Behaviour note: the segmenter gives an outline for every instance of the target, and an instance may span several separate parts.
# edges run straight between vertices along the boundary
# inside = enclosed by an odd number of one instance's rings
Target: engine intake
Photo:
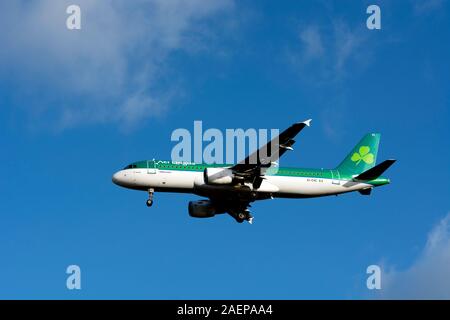
[[[204,171],[204,180],[205,184],[214,184],[218,185],[231,184],[233,181],[234,175],[232,171],[232,170],[224,168],[206,168]]]
[[[190,217],[203,218],[213,217],[217,212],[218,214],[217,210],[209,200],[200,200],[196,201],[190,201],[188,207]]]

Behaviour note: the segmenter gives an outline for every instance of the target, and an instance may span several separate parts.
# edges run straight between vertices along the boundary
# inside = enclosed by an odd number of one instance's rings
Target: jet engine
[[[206,168],[204,171],[204,180],[205,184],[209,184],[222,185],[231,184],[233,181],[234,175],[232,171],[232,170],[224,168]]]
[[[208,200],[200,200],[196,201],[190,201],[188,206],[189,214],[192,217],[200,218],[204,218],[213,217],[217,212],[218,214],[216,207]]]

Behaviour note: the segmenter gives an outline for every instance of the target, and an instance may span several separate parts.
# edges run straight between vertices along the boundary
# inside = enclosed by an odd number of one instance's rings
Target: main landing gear
[[[149,197],[147,201],[146,202],[147,207],[151,207],[153,204],[154,189],[152,188],[151,187],[148,191]]]
[[[251,225],[253,221],[253,217],[250,213],[249,210],[245,210],[236,214],[235,213],[235,218],[238,223],[242,223],[244,221],[248,221]]]

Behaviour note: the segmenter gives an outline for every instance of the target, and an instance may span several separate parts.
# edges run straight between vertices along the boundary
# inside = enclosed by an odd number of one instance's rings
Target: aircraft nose
[[[117,185],[120,185],[121,179],[121,171],[117,171],[119,172],[114,173],[112,177],[112,182]]]

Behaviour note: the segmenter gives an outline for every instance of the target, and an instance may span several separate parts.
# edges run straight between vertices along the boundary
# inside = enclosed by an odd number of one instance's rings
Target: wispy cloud
[[[304,46],[304,58],[308,60],[312,59],[317,58],[319,59],[323,57],[324,53],[324,49],[322,41],[322,37],[320,32],[317,26],[313,25],[310,25],[300,32],[300,39]]]
[[[442,0],[415,0],[413,3],[414,12],[417,14],[425,14],[442,8],[444,1]]]
[[[326,98],[321,101],[323,110],[320,114],[323,132],[329,138],[334,141],[340,140],[341,136],[338,132],[343,132],[342,127],[340,131],[339,126],[345,126],[345,115],[348,111],[346,106],[347,94],[345,87],[346,80],[364,71],[367,66],[371,61],[373,46],[368,40],[368,30],[359,24],[354,28],[347,22],[337,18],[333,20],[321,23],[301,23],[299,32],[298,41],[290,45],[287,52],[288,60],[301,81],[311,87],[327,87],[329,93]]]
[[[330,23],[319,25],[314,23],[310,24],[302,24],[299,34],[299,42],[293,45],[289,48],[288,55],[290,62],[299,70],[299,75],[310,83],[321,84],[343,80],[349,73],[350,67],[353,73],[357,69],[366,65],[367,53],[367,37],[364,29],[360,26],[353,28],[347,23],[336,19]]]
[[[335,48],[335,55],[333,65],[335,72],[339,74],[346,71],[345,69],[350,61],[358,63],[361,58],[360,50],[363,50],[365,39],[361,29],[357,30],[352,30],[348,25],[341,21],[334,22]]]
[[[67,16],[66,9],[73,1],[42,0],[38,1],[4,1],[0,3],[0,18],[4,32],[0,34],[1,51],[0,56],[0,80],[7,83],[17,91],[21,106],[31,113],[50,113],[60,129],[86,123],[113,122],[128,126],[161,113],[168,108],[177,81],[167,66],[167,60],[172,53],[181,51],[190,54],[201,52],[217,45],[214,30],[220,32],[220,27],[213,28],[212,24],[221,24],[233,9],[233,0],[204,1],[200,0],[185,1],[181,0],[138,0],[131,3],[112,0],[97,1],[83,0],[76,1],[82,12],[82,30],[68,31],[65,25]]]
[[[426,244],[421,254],[415,262],[408,268],[402,271],[390,271],[383,275],[381,295],[382,298],[403,299],[450,299],[450,212],[440,222],[430,233]]]

